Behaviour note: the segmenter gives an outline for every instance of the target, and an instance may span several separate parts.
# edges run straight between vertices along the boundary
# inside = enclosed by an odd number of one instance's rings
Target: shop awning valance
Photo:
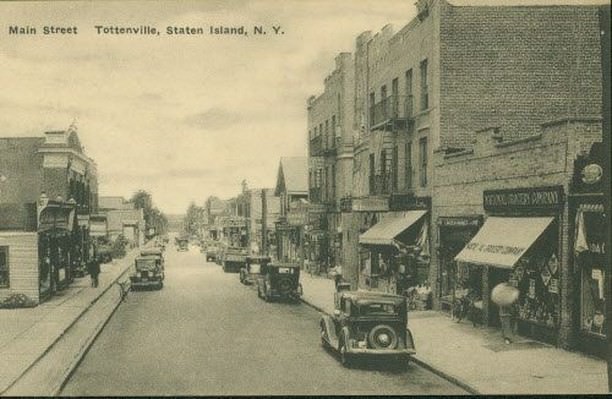
[[[428,211],[423,210],[416,211],[401,212],[393,215],[389,215],[381,221],[359,236],[359,243],[367,245],[394,245],[395,238],[422,218]]]
[[[473,238],[455,258],[456,261],[494,266],[511,269],[516,263],[553,221],[554,217],[489,217],[479,231]]]

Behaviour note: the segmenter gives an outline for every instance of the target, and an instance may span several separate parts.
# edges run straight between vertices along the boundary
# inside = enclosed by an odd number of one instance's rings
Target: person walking
[[[100,272],[100,262],[98,258],[94,257],[88,264],[88,272],[90,276],[91,280],[91,286],[95,288],[98,287],[98,279]]]
[[[494,287],[491,293],[491,300],[499,306],[499,314],[502,336],[506,344],[511,344],[514,337],[514,305],[517,301],[519,296],[519,292],[517,288],[512,286],[506,282],[503,282]]]

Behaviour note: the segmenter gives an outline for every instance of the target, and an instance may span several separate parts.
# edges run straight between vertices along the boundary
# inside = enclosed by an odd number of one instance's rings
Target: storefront
[[[439,217],[437,221],[438,233],[439,234],[438,241],[439,245],[436,249],[438,256],[439,267],[438,268],[438,291],[440,298],[440,306],[442,310],[451,310],[452,304],[458,290],[462,290],[464,285],[471,285],[476,289],[480,289],[480,282],[482,278],[478,275],[479,269],[472,270],[472,275],[469,274],[469,270],[462,268],[460,275],[457,263],[454,259],[456,256],[467,244],[474,236],[482,224],[483,217],[480,215],[473,215],[471,216],[449,216]],[[477,280],[477,284],[468,282]]]
[[[560,289],[562,272],[559,252],[561,236],[560,224],[564,202],[562,186],[485,191],[483,195],[483,203],[487,216],[482,226],[478,232],[454,259],[459,263],[459,275],[465,278],[467,288],[478,292],[482,300],[482,320],[489,326],[499,326],[499,308],[490,299],[490,292],[498,283],[507,282],[519,289],[520,294],[514,309],[517,317],[519,333],[540,340],[556,344],[560,325],[561,305]],[[480,277],[480,288],[478,283]]]
[[[73,233],[78,223],[75,217],[75,204],[68,202],[43,200],[40,205],[38,220],[39,288],[41,298],[47,297],[57,291],[64,288],[73,280],[72,267],[77,244]]]
[[[361,261],[362,279],[366,288],[385,292],[400,293],[411,287],[428,285],[429,228],[428,215],[428,210],[412,210],[408,211],[395,211],[375,214],[366,215],[364,222],[372,226],[361,234],[359,238]]]
[[[607,338],[606,321],[607,314],[605,293],[606,289],[606,284],[610,279],[610,269],[607,245],[608,241],[607,230],[609,220],[604,209],[603,181],[605,173],[602,167],[606,152],[602,145],[594,144],[588,156],[580,158],[575,162],[575,171],[570,198],[570,216],[573,223],[571,231],[572,235],[573,275],[577,283],[575,301],[580,305],[575,320],[578,349],[596,355],[601,356],[606,353]]]

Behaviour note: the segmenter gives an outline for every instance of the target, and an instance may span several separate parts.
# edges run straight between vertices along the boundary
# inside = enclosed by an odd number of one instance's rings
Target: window
[[[381,160],[380,158],[381,166],[381,172],[379,194],[384,193],[386,193],[386,189],[388,186],[389,182],[387,172],[388,172],[387,167],[387,160],[386,151],[382,149],[381,154]]]
[[[391,169],[392,179],[392,189],[397,192],[398,186],[398,148],[396,145],[393,149],[392,158],[392,165]]]
[[[428,163],[427,137],[424,137],[419,140],[419,145],[420,167],[420,183],[421,187],[425,187],[427,184],[427,161]]]
[[[336,120],[336,116],[334,115],[332,115],[331,122],[332,136],[336,136],[337,134]]]
[[[373,92],[371,92],[369,96],[369,108],[370,112],[369,117],[370,118],[369,121],[370,124],[373,124],[374,118],[374,113],[375,97],[375,93]]]
[[[399,97],[398,99],[399,93],[399,83],[398,78],[394,78],[392,81],[392,113],[394,117],[398,117],[399,115]]]
[[[0,288],[7,288],[10,286],[9,281],[10,283],[9,276],[8,252],[8,247],[3,245],[0,249]]]
[[[385,85],[384,84],[381,88],[381,101],[387,98],[387,86]]]
[[[336,174],[335,165],[332,165],[331,168],[331,199],[334,200],[336,196],[336,179],[335,172]]]
[[[428,83],[427,79],[428,69],[428,63],[427,58],[421,62],[420,67],[421,94],[421,110],[425,110],[429,108],[428,99]]]
[[[374,182],[375,180],[375,158],[373,153],[369,155],[369,188],[370,194],[374,194],[375,186]]]
[[[407,142],[405,145],[405,180],[406,178],[405,184],[407,189],[411,189],[413,184],[412,179],[412,142]]]

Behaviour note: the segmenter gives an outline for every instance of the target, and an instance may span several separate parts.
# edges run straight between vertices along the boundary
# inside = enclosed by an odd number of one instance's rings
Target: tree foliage
[[[205,223],[205,217],[206,213],[204,207],[198,206],[192,201],[188,207],[187,211],[183,220],[183,227],[184,233],[190,235],[194,235],[200,237],[202,232],[201,231]]]
[[[143,209],[143,214],[145,222],[145,233],[149,234],[150,228],[154,229],[156,235],[160,235],[165,234],[168,229],[168,221],[166,216],[158,209],[154,207],[152,197],[150,193],[142,189],[135,192],[130,201],[133,203],[136,209]]]

